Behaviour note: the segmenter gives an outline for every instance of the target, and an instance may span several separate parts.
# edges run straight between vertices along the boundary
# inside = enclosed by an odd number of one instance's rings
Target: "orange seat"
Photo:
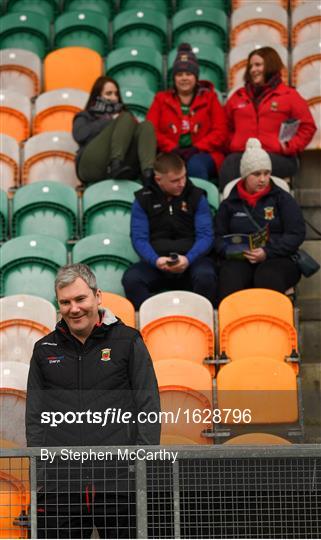
[[[3,90],[0,94],[0,132],[14,138],[19,142],[28,138],[30,131],[31,105],[30,101],[27,97],[22,95],[17,92]]]
[[[296,376],[291,366],[274,359],[260,356],[256,356],[249,358],[244,358],[240,361],[232,362],[222,367],[219,371],[216,378],[217,392],[217,409],[229,409],[233,411],[227,418],[225,423],[234,425],[247,424],[265,424],[292,423],[298,421],[298,405]],[[243,415],[235,411],[250,411]]]
[[[63,88],[71,88],[83,90],[89,92],[96,79],[103,74],[103,62],[101,56],[93,50],[83,47],[64,47],[48,54],[44,61],[44,85],[45,91],[48,91]]]
[[[34,135],[46,131],[72,131],[72,126],[74,115],[83,109],[88,98],[88,94],[80,90],[66,88],[61,90],[53,90],[40,95],[36,100],[35,105],[35,116],[33,120],[33,126],[32,130]]]
[[[142,304],[139,312],[141,332],[144,340],[154,361],[170,357],[178,358],[202,364],[205,358],[214,357],[214,332],[213,309],[210,302],[201,296],[194,293],[183,291],[172,291],[153,296]],[[211,365],[210,371],[214,371]]]
[[[293,309],[291,301],[283,294],[267,289],[248,289],[231,294],[222,301],[218,309],[219,329],[219,348],[220,354],[224,353],[233,361],[257,355],[276,359],[283,362],[287,356],[298,349],[297,334],[294,324]],[[295,371],[297,371],[297,367],[294,363]]]
[[[1,189],[8,191],[9,188],[17,186],[19,182],[19,178],[20,174],[19,169],[19,163],[20,159],[19,154],[19,144],[16,139],[4,134],[0,134],[0,159],[1,181]]]
[[[259,5],[255,2],[251,2],[251,4],[247,4],[233,11],[231,17],[231,39],[230,37],[231,48],[251,41],[260,43],[260,39],[263,35],[265,39],[272,43],[282,44],[287,48],[288,38],[288,19],[286,9],[274,4],[263,2]]]
[[[247,433],[249,434],[240,435],[232,438],[222,444],[231,445],[287,445],[291,445],[291,442],[281,437],[272,434],[262,433]]]
[[[212,380],[208,370],[203,366],[198,365],[192,362],[173,358],[159,360],[153,364],[158,382],[161,403],[162,419],[162,425],[161,444],[212,444],[212,439],[202,436],[202,430],[212,429]],[[168,413],[167,419],[164,417]]]
[[[21,514],[27,515],[30,502],[30,496],[23,484],[10,475],[0,470],[0,538],[28,538],[28,529],[15,524],[14,521],[18,519]]]
[[[127,325],[131,327],[135,328],[135,309],[132,303],[127,299],[117,294],[109,292],[102,292],[102,305],[107,308],[108,308]]]

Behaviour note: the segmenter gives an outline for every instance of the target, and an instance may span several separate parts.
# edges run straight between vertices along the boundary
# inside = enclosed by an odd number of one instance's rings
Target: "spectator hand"
[[[244,255],[247,260],[251,263],[254,264],[262,262],[266,259],[266,253],[263,248],[257,248],[252,250],[244,251]]]
[[[188,261],[187,257],[183,256],[184,255],[179,255],[178,258],[178,260],[176,264],[171,266],[167,266],[167,270],[172,273],[182,273],[186,270],[189,265],[189,261]],[[167,260],[172,260],[170,259],[169,259]]]
[[[164,271],[165,269],[166,271],[170,268],[167,265],[168,260],[170,260],[168,257],[162,256],[163,257],[159,257],[156,261],[156,267],[160,270]]]

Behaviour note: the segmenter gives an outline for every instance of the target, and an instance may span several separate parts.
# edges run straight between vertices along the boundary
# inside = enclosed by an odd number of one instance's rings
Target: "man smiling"
[[[47,446],[154,445],[160,443],[160,424],[139,423],[135,421],[139,412],[159,412],[160,407],[157,383],[151,359],[138,331],[126,326],[107,309],[101,309],[101,292],[97,285],[95,276],[85,264],[66,265],[58,271],[55,284],[57,299],[62,318],[54,331],[36,343],[30,365],[27,393],[26,430],[28,446],[42,447]],[[71,470],[73,483],[68,485],[66,471],[59,480],[54,476],[58,474],[58,464],[52,464],[56,467],[47,472],[44,485],[39,487],[38,500],[38,536],[51,538],[78,537],[90,537],[94,522],[100,533],[100,537],[129,537],[128,493],[115,494],[112,483],[106,480],[106,465],[102,468],[88,466],[80,471]],[[134,420],[129,423],[110,422],[106,425],[93,421],[74,422],[61,420],[75,417],[77,413],[91,409],[99,416],[108,408],[130,413]],[[48,425],[44,419],[43,411],[54,412],[60,423]],[[122,517],[117,523],[118,508],[123,508]],[[115,485],[119,492],[119,479]]]

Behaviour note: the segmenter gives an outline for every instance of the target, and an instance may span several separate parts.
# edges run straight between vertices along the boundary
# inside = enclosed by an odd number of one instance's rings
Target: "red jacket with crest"
[[[226,146],[228,134],[226,116],[223,108],[219,102],[213,84],[207,81],[199,81],[196,95],[190,107],[189,117],[192,145],[199,149],[199,151],[209,153],[213,159],[218,169],[224,160],[224,150]],[[170,152],[179,145],[183,115],[181,109],[181,104],[175,89],[171,89],[157,93],[147,115],[146,119],[152,122],[155,129],[159,151]]]
[[[228,120],[230,139],[229,152],[244,152],[248,138],[253,137],[259,139],[264,149],[269,152],[286,155],[293,155],[304,150],[314,135],[316,128],[306,100],[293,88],[281,83],[275,88],[271,90],[262,100],[256,109],[253,102],[244,87],[237,89],[228,100],[225,106]],[[296,133],[283,150],[279,140],[280,125],[288,119],[295,119],[301,121]]]

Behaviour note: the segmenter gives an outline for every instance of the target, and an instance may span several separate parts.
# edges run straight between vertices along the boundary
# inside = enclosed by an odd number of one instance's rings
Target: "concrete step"
[[[299,349],[301,354],[302,362],[317,363],[321,364],[321,320],[301,320],[299,328]]]
[[[303,363],[300,372],[302,384],[302,389],[304,413],[305,439],[305,443],[321,443],[321,365],[314,363]]]
[[[301,188],[294,191],[294,195],[298,203],[301,207],[303,212],[304,218],[321,233],[321,188],[317,189],[312,189]],[[306,223],[306,240],[320,239],[321,237]]]
[[[300,320],[321,320],[321,272],[320,270],[315,274],[308,278],[302,277],[297,288],[297,302],[300,309]],[[304,242],[302,247],[321,264],[321,240],[311,240]]]
[[[294,179],[294,188],[316,188],[314,189],[321,188],[321,177],[320,173],[321,167],[321,150],[305,150],[300,156],[300,168]]]

